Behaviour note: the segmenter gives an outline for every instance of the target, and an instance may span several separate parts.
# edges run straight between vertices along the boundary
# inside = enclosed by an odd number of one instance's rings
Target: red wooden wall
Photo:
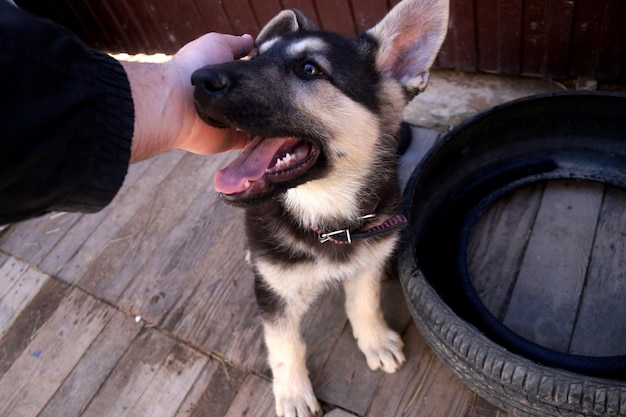
[[[535,75],[560,79],[584,76],[603,81],[626,81],[626,0],[451,0],[450,30],[437,62],[438,67],[471,72],[479,71],[513,75],[518,74]],[[149,53],[161,52],[172,53],[185,43],[205,32],[214,31],[239,34],[246,33],[256,34],[265,23],[282,8],[299,8],[319,23],[323,29],[353,35],[375,24],[398,0],[163,0],[158,2],[154,0],[18,0],[19,4],[37,14],[47,16],[71,28],[91,46],[112,52]]]
[[[626,1],[622,0],[451,0],[451,21],[447,41],[439,56],[439,65],[446,68],[453,68],[465,71],[480,71],[507,74],[523,74],[562,78],[585,76],[604,81],[626,81]]]

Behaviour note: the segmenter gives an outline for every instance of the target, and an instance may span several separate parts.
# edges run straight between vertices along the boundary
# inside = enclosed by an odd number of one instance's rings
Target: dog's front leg
[[[396,332],[390,329],[384,319],[380,304],[380,294],[382,273],[378,271],[363,271],[360,275],[344,282],[346,297],[346,312],[353,329],[353,333],[360,349],[366,357],[367,363],[370,369],[375,370],[380,368],[387,373],[393,373],[404,363],[403,344],[401,338]]]
[[[286,299],[276,294],[260,275],[256,275],[255,290],[258,304],[263,314],[263,321],[265,341],[268,352],[268,360],[273,376],[273,391],[275,398],[276,414],[281,417],[311,417],[321,415],[321,409],[314,394],[312,386],[306,367],[306,346],[300,331],[300,321],[309,304],[303,300]]]
[[[321,411],[313,391],[306,367],[306,346],[301,336],[299,327],[300,317],[287,316],[270,322],[264,321],[265,341],[269,356],[269,362],[273,376],[273,388],[276,404],[276,412],[278,416],[293,417],[310,417],[320,415]]]

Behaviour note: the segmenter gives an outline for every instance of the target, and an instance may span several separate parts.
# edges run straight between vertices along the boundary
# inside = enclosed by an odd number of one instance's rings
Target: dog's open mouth
[[[314,165],[320,154],[320,148],[314,143],[297,137],[265,138],[257,136],[251,142],[242,152],[239,156],[226,167],[216,172],[214,182],[216,191],[218,191],[226,201],[235,202],[257,199],[266,195],[273,191],[275,185],[298,179]]]

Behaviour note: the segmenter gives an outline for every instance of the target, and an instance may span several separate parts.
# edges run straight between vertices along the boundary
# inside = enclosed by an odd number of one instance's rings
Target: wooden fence
[[[626,81],[626,0],[451,0],[451,16],[449,33],[437,62],[437,66],[468,72],[487,72],[511,75],[520,74],[564,79],[582,76],[604,81]],[[185,43],[203,33],[213,31],[239,34],[248,33],[255,35],[264,24],[282,8],[299,8],[319,23],[322,28],[351,36],[375,24],[397,1],[393,0],[163,0],[158,2],[151,0],[18,0],[19,5],[37,14],[49,17],[72,29],[90,46],[112,52],[147,53],[163,52],[172,53]]]

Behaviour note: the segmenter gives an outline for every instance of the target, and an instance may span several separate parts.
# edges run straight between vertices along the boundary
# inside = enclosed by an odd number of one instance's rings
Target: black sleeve
[[[121,64],[107,55],[87,48],[75,36],[56,24],[33,16],[14,7],[4,0],[0,2],[0,224],[13,222],[55,210],[93,212],[107,206],[121,186],[128,168],[134,119],[134,111],[128,78]]]

